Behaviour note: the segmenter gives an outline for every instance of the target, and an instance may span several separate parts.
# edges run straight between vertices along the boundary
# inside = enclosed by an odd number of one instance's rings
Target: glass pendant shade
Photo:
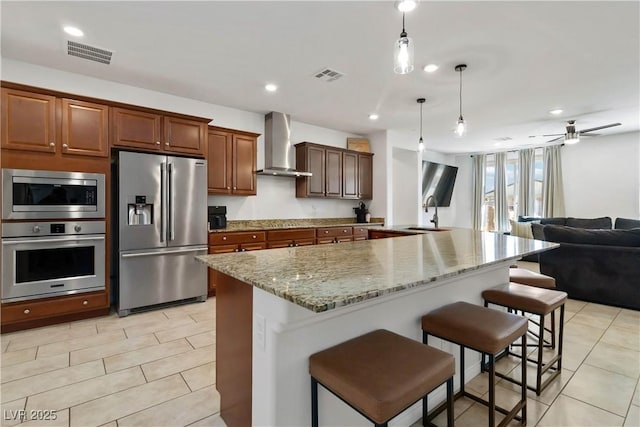
[[[394,72],[398,74],[409,74],[414,68],[414,48],[413,39],[409,37],[406,32],[402,32],[399,39],[395,42],[394,49]]]
[[[455,132],[458,136],[462,136],[465,134],[466,130],[466,123],[463,117],[461,115],[457,121],[457,123]]]

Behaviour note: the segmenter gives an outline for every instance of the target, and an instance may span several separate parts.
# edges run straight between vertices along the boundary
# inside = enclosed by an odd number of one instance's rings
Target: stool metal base
[[[495,381],[497,374],[495,370],[495,361],[496,355],[485,353],[477,349],[471,347],[467,347],[482,354],[481,366],[484,365],[484,358],[486,354],[490,360],[486,366],[489,376],[489,400],[487,401],[477,396],[470,393],[465,390],[465,373],[464,369],[465,361],[465,346],[460,344],[460,389],[455,395],[453,400],[462,397],[466,397],[484,405],[489,408],[489,427],[495,427],[495,411],[499,412],[507,416],[499,423],[498,427],[504,427],[512,420],[520,421],[522,425],[526,425],[526,393],[527,389],[526,380],[526,364],[522,363],[522,371],[523,383],[521,384],[521,399],[510,411],[495,404]],[[440,405],[430,413],[427,419],[429,422],[437,416],[444,408]],[[429,333],[423,331],[423,343],[428,345],[428,339]],[[526,349],[527,338],[526,333],[521,337],[523,345]],[[434,335],[436,337],[446,341],[446,338]],[[522,416],[517,415],[521,411]]]

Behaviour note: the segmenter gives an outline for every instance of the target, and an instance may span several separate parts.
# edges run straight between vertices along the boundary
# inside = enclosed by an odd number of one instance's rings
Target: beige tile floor
[[[0,384],[2,415],[1,426],[21,424],[15,415],[21,410],[44,417],[55,411],[57,420],[26,419],[22,425],[75,426],[224,426],[219,416],[219,396],[215,388],[215,300],[118,318],[114,315],[8,334],[0,336],[2,350]],[[529,426],[640,426],[640,312],[569,300],[565,322],[565,367],[560,377],[539,396],[529,391]],[[455,404],[457,426],[486,426],[486,408],[467,399],[460,399]],[[496,386],[498,403],[509,407],[518,397],[515,386],[502,379]],[[520,372],[518,359],[512,358],[499,361],[498,369],[517,378]],[[470,382],[469,389],[480,395],[487,395],[486,375],[479,375]],[[443,413],[436,423],[443,426]]]

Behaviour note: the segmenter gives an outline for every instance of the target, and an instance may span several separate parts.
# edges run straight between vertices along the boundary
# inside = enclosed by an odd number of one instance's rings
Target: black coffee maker
[[[356,214],[356,222],[359,223],[364,223],[368,222],[367,219],[368,209],[366,209],[366,206],[364,202],[361,202],[359,206],[360,207],[357,207],[353,208]]]
[[[227,224],[226,214],[227,212],[226,206],[208,206],[208,220],[210,229],[221,229],[226,228]]]

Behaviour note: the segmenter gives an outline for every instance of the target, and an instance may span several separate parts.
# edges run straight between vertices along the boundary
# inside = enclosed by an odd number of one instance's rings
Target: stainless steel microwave
[[[49,171],[14,169],[2,169],[2,218],[6,220],[25,219],[57,219],[105,218],[105,175],[93,173]]]

